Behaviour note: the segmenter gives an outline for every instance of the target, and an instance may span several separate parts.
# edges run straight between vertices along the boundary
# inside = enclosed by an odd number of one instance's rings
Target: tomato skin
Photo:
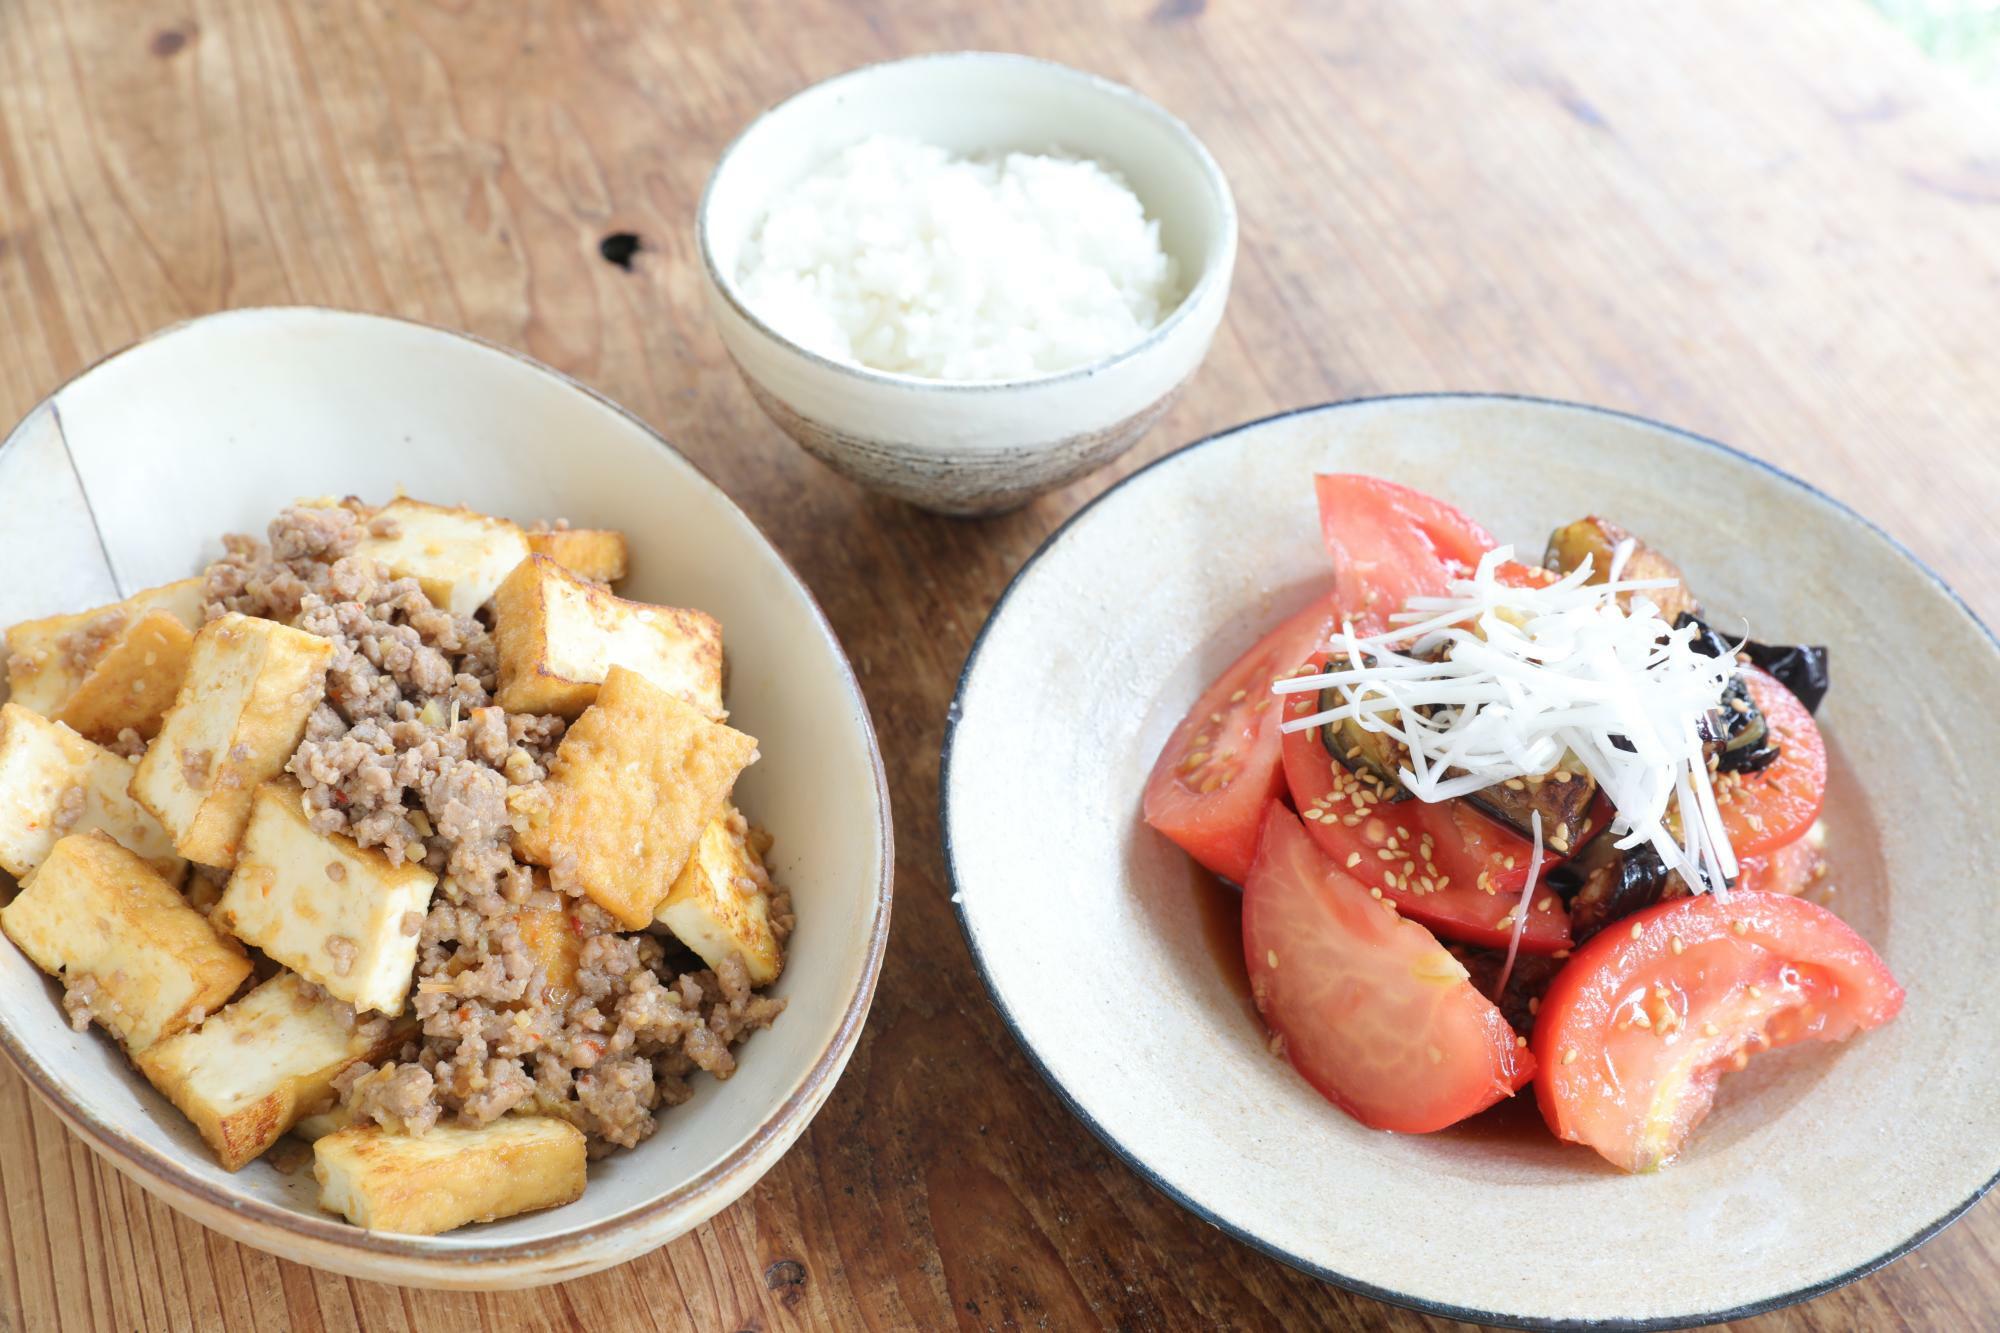
[[[1800,701],[1775,679],[1756,667],[1744,666],[1743,677],[1749,693],[1763,715],[1781,751],[1777,760],[1761,772],[1718,774],[1716,793],[1725,828],[1738,858],[1761,856],[1803,836],[1820,815],[1824,799],[1827,763],[1825,745],[1813,718]]]
[[[1532,1043],[1539,1065],[1538,1102],[1550,1129],[1560,1138],[1586,1144],[1626,1171],[1652,1170],[1672,1159],[1707,1112],[1723,1071],[1741,1067],[1754,1052],[1809,1039],[1836,1041],[1886,1023],[1899,1012],[1905,993],[1873,950],[1829,910],[1797,897],[1736,890],[1725,902],[1710,894],[1672,900],[1620,921],[1581,946],[1542,998]]]
[[[1288,1060],[1317,1091],[1365,1125],[1412,1134],[1442,1129],[1512,1094],[1534,1077],[1534,1059],[1493,1004],[1471,986],[1464,968],[1422,926],[1403,917],[1321,853],[1289,810],[1274,801],[1267,812],[1257,860],[1244,888],[1243,941],[1254,1001]]]
[[[1337,591],[1358,632],[1371,634],[1387,627],[1386,615],[1402,608],[1411,596],[1444,594],[1451,579],[1468,573],[1496,542],[1486,530],[1457,509],[1413,488],[1359,474],[1322,474],[1314,477],[1323,537],[1334,566]]]
[[[1255,854],[1265,806],[1282,791],[1279,724],[1281,709],[1269,689],[1273,679],[1290,670],[1326,643],[1335,627],[1335,602],[1326,594],[1269,632],[1213,681],[1167,739],[1149,777],[1143,797],[1143,818],[1211,871],[1240,883],[1247,877]]]
[[[1512,935],[1512,920],[1531,862],[1532,844],[1460,801],[1431,804],[1413,798],[1390,805],[1359,806],[1354,802],[1361,785],[1326,751],[1318,727],[1286,734],[1282,744],[1285,780],[1311,839],[1347,874],[1393,899],[1405,914],[1456,942],[1506,949]],[[1555,894],[1538,889],[1522,934],[1522,951],[1546,955],[1568,948],[1572,941],[1568,911]],[[1382,858],[1381,851],[1421,848],[1429,837],[1429,857]],[[1298,696],[1294,716],[1316,709],[1316,696]],[[1548,853],[1543,873],[1563,859]],[[1426,876],[1434,886],[1444,880],[1442,887],[1423,889]]]

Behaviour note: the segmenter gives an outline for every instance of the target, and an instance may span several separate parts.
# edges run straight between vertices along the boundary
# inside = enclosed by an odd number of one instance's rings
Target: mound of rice
[[[907,138],[877,136],[847,148],[774,202],[744,248],[737,277],[745,303],[781,334],[828,357],[890,372],[957,381],[1015,379],[1063,371],[1111,356],[1133,345],[1170,313],[1183,295],[1177,265],[1159,244],[1159,227],[1123,180],[1096,161],[1017,153],[995,158],[964,158]]]

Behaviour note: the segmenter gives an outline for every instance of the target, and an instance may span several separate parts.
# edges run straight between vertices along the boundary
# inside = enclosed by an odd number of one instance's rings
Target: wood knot
[[[771,1264],[765,1271],[764,1278],[767,1288],[776,1294],[780,1303],[788,1309],[794,1306],[802,1296],[808,1279],[807,1271],[803,1263],[794,1259],[781,1259]]]
[[[156,31],[149,42],[149,50],[156,57],[164,59],[172,57],[186,47],[199,28],[194,21],[189,20],[180,25]]]
[[[599,247],[600,254],[605,261],[627,272],[632,271],[634,257],[644,246],[641,238],[635,233],[621,231],[607,234],[600,240]]]

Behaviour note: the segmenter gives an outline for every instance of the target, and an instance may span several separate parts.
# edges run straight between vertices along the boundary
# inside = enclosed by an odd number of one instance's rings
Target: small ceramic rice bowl
[[[1900,1255],[1967,1209],[2000,1173],[2000,1069],[1989,1034],[2000,1024],[2000,922],[1986,898],[2000,865],[1990,794],[2000,789],[2000,722],[1979,703],[2000,697],[2000,648],[1947,588],[1875,527],[1798,481],[1726,447],[1639,419],[1572,405],[1494,397],[1431,396],[1315,408],[1237,429],[1165,457],[1087,505],[1020,573],[989,620],[966,665],[944,761],[943,828],[964,931],[998,1006],[1042,1071],[1088,1126],[1148,1179],[1206,1220],[1302,1269],[1373,1296],[1463,1320],[1532,1326],[1683,1327],[1765,1311],[1839,1285]],[[1269,1050],[1243,985],[1230,893],[1139,820],[1141,791],[1162,742],[1204,685],[1259,635],[1327,583],[1310,478],[1317,471],[1370,472],[1438,494],[1535,559],[1553,526],[1588,513],[1611,515],[1677,559],[1710,609],[1746,620],[1760,640],[1830,644],[1834,686],[1818,716],[1832,756],[1826,814],[1833,908],[1876,947],[1909,992],[1899,1018],[1848,1043],[1772,1052],[1729,1078],[1680,1160],[1653,1175],[1629,1176],[1547,1134],[1530,1104],[1427,1137],[1374,1132],[1341,1114]]]
[[[256,532],[298,496],[411,494],[525,520],[547,517],[624,531],[631,545],[631,574],[620,590],[637,599],[705,609],[721,621],[729,658],[731,723],[760,739],[762,755],[736,786],[735,802],[776,836],[771,869],[793,891],[799,924],[776,992],[790,1007],[738,1050],[739,1068],[727,1082],[698,1077],[692,1101],[664,1111],[659,1134],[591,1165],[587,1192],[571,1205],[431,1237],[371,1234],[319,1210],[311,1171],[281,1172],[267,1157],[232,1175],[100,1031],[71,1032],[55,985],[11,945],[0,940],[0,1048],[32,1089],[96,1152],[166,1203],[232,1238],[310,1265],[386,1282],[472,1289],[516,1287],[575,1277],[635,1257],[687,1231],[740,1196],[786,1151],[828,1096],[859,1036],[886,943],[891,891],[891,832],[883,771],[864,702],[838,643],[805,587],[730,499],[639,420],[545,366],[465,337],[389,319],[314,309],[263,309],[216,315],[172,328],[91,368],[40,404],[0,446],[0,623],[98,605],[198,571],[228,532]]]
[[[758,402],[776,423],[814,456],[863,486],[937,511],[967,515],[1002,512],[1099,467],[1131,446],[1161,414],[1206,353],[1226,302],[1238,236],[1233,198],[1217,164],[1186,126],[1130,89],[1061,65],[1014,55],[962,51],[865,67],[813,86],[764,113],[721,155],[699,207],[698,245],[717,330]],[[737,275],[745,244],[776,196],[849,146],[878,133],[908,137],[966,155],[1008,150],[1064,153],[1097,159],[1121,175],[1160,225],[1161,245],[1177,262],[1187,294],[1159,326],[1129,349],[1073,370],[1011,381],[953,382],[879,371],[822,356],[777,332],[747,304]]]

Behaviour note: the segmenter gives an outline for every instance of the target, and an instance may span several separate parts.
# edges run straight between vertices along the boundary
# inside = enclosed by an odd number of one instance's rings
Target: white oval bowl
[[[1159,460],[1089,504],[1025,565],[988,621],[967,662],[942,763],[942,824],[962,925],[996,1003],[1046,1077],[1087,1125],[1146,1178],[1203,1218],[1301,1269],[1375,1297],[1478,1323],[1668,1328],[1746,1316],[1827,1290],[1885,1263],[1960,1215],[2000,1174],[2000,1067],[1989,1035],[2000,1021],[1992,973],[2000,926],[1986,896],[2000,863],[1990,799],[2000,788],[2000,725],[1981,703],[2000,696],[2000,648],[1945,586],[1876,528],[1799,481],[1723,446],[1629,416],[1570,405],[1490,396],[1424,396],[1313,408],[1230,431]],[[1834,687],[1819,715],[1835,759],[1827,804],[1835,908],[1880,950],[1909,992],[1896,1021],[1853,1042],[1774,1053],[1731,1077],[1681,1160],[1653,1176],[1629,1177],[1532,1126],[1500,1137],[1462,1129],[1422,1137],[1373,1132],[1348,1119],[1268,1051],[1248,999],[1218,963],[1203,903],[1220,889],[1181,852],[1139,822],[1140,794],[1161,743],[1204,684],[1328,577],[1309,480],[1314,471],[1370,472],[1436,492],[1535,557],[1553,526],[1588,512],[1613,516],[1675,555],[1714,612],[1746,616],[1760,639],[1831,644]]]
[[[1096,468],[1130,447],[1159,416],[1206,353],[1226,303],[1237,243],[1236,212],[1227,181],[1208,152],[1182,122],[1128,88],[1061,65],[1016,55],[962,51],[864,67],[812,86],[761,115],[722,153],[698,208],[697,237],[710,304],[723,341],[764,411],[809,452],[863,486],[942,512],[968,514],[1002,512]],[[1178,260],[1188,291],[1180,306],[1138,344],[1114,356],[1067,372],[1009,381],[951,382],[872,370],[804,349],[767,325],[743,300],[736,279],[741,248],[775,196],[844,148],[873,134],[900,134],[965,154],[1006,150],[1070,152],[1099,160],[1121,173],[1161,225],[1161,245]]]
[[[692,1101],[663,1112],[661,1132],[638,1148],[594,1162],[584,1197],[566,1206],[435,1237],[373,1235],[319,1211],[310,1170],[286,1176],[262,1160],[233,1175],[221,1169],[195,1132],[98,1031],[71,1032],[54,985],[8,943],[0,942],[0,1045],[30,1085],[90,1147],[163,1201],[233,1238],[303,1263],[373,1280],[467,1289],[518,1287],[576,1277],[640,1255],[696,1226],[744,1193],[804,1130],[842,1072],[866,1018],[888,933],[893,842],[883,770],[866,707],[841,647],[807,590],[737,505],[639,419],[543,365],[470,338],[392,319],[315,309],[258,309],[211,316],[171,328],[91,368],[37,406],[0,448],[0,623],[89,606],[199,571],[226,531],[256,531],[296,496],[408,493],[525,520],[545,517],[625,531],[632,547],[628,596],[707,610],[724,626],[733,724],[761,738],[762,757],[737,784],[737,804],[776,835],[772,870],[794,892],[799,924],[777,992],[790,1000],[785,1014],[742,1046],[732,1079],[697,1078]]]

